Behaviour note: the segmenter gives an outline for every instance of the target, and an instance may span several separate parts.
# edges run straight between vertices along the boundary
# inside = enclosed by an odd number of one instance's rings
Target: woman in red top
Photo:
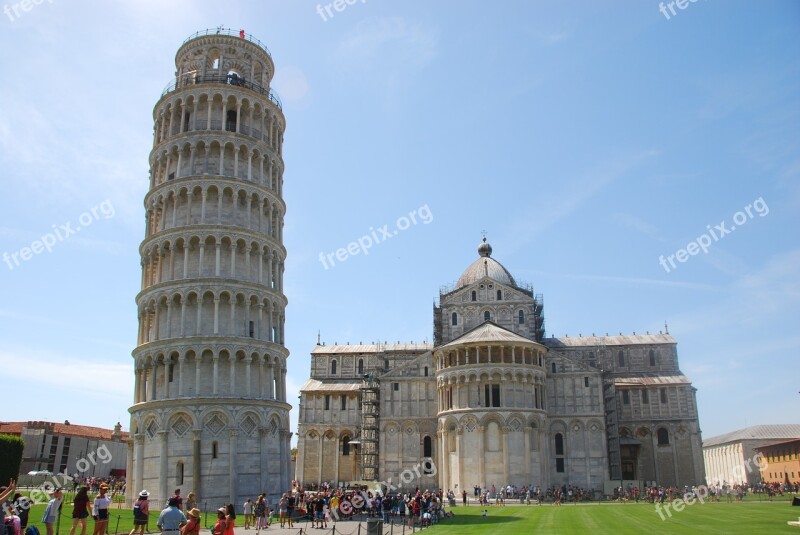
[[[235,524],[235,520],[236,516],[234,506],[231,504],[227,504],[225,507],[226,516],[225,519],[226,523],[226,527],[224,535],[235,535],[234,530]]]
[[[199,509],[193,508],[187,512],[188,522],[181,529],[181,535],[199,535],[201,527],[200,520],[201,515]]]
[[[72,526],[69,532],[69,535],[74,535],[77,525],[81,524],[81,535],[85,535],[86,531],[89,514],[89,508],[90,500],[88,494],[88,487],[83,485],[73,499]]]
[[[213,535],[224,535],[226,531],[226,519],[225,521],[226,512],[225,508],[219,508],[217,514],[218,519],[213,529]]]

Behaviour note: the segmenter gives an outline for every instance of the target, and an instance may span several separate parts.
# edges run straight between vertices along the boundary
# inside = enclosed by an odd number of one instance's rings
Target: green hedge
[[[10,479],[15,479],[18,477],[24,448],[24,442],[22,438],[14,435],[0,434],[0,486],[5,486]]]

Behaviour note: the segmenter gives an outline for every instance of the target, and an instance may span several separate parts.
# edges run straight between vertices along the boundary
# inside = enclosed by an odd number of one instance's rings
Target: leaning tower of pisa
[[[217,29],[200,32],[186,39],[176,53],[176,76],[162,93],[153,110],[154,141],[150,159],[149,190],[145,197],[146,229],[140,248],[142,271],[141,292],[136,296],[139,324],[137,348],[132,352],[135,364],[135,388],[128,461],[128,499],[146,488],[159,505],[178,487],[184,496],[194,490],[202,508],[240,502],[263,491],[272,496],[289,488],[289,405],[286,401],[286,363],[289,353],[283,344],[285,319],[283,222],[286,208],[282,196],[284,163],[281,156],[285,121],[278,98],[269,90],[275,67],[266,45],[247,33]]]

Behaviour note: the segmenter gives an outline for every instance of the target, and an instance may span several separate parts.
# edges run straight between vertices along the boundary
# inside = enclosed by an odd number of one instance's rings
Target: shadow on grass
[[[516,522],[524,520],[523,518],[512,516],[489,516],[485,517],[476,515],[462,515],[440,521],[439,525],[445,526],[454,525],[468,525],[472,526],[485,525],[502,524]]]

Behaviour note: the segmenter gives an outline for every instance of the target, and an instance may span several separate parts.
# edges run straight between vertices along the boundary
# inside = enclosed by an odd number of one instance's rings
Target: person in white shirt
[[[106,496],[109,488],[104,482],[99,488],[99,495],[95,498],[92,512],[95,524],[93,535],[104,535],[108,521],[108,510],[112,502],[112,499]]]
[[[243,505],[244,523],[244,527],[247,531],[249,529],[252,521],[253,505],[252,499],[248,498]]]

